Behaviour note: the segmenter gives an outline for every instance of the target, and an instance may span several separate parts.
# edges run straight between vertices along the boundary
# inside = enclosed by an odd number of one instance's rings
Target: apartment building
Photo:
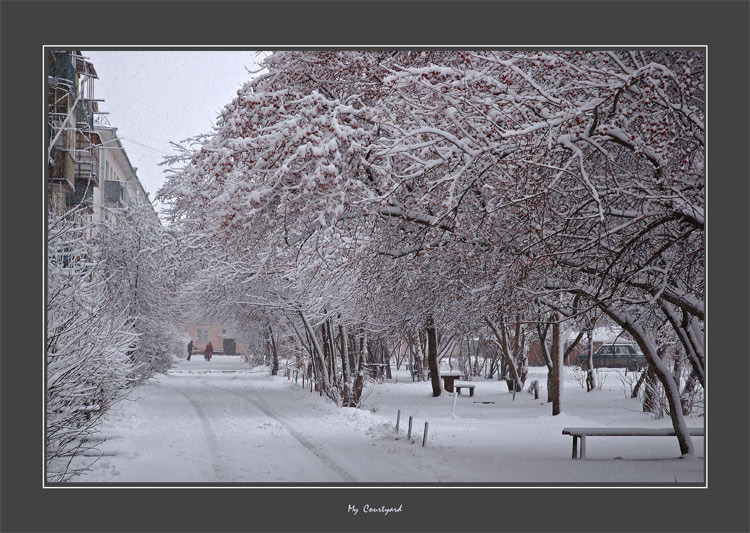
[[[117,129],[99,120],[106,113],[99,110],[100,99],[94,97],[94,82],[98,76],[93,64],[77,50],[48,50],[47,55],[48,156],[47,188],[48,210],[55,215],[61,215],[75,208],[83,210],[82,221],[88,223],[90,235],[97,226],[92,222],[116,221],[116,208],[129,207],[142,207],[143,215],[157,225],[160,221],[117,134]]]
[[[49,143],[47,149],[47,186],[48,208],[53,214],[62,214],[77,206],[91,210],[93,205],[93,193],[98,184],[98,160],[101,141],[94,129],[94,119],[98,111],[98,101],[94,96],[94,82],[98,77],[93,64],[81,55],[80,51],[72,50],[65,51],[49,50],[47,54],[47,105],[48,109],[47,131]]]
[[[93,192],[93,211],[94,219],[98,221],[114,221],[116,217],[116,209],[124,207],[141,208],[143,215],[155,224],[160,223],[157,213],[154,209],[148,194],[145,190],[137,175],[137,168],[133,166],[117,134],[117,128],[100,123],[95,123],[95,131],[101,141],[98,172],[100,176],[99,185]]]

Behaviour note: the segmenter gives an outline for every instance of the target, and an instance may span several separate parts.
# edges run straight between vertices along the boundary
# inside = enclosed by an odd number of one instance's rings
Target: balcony
[[[75,163],[75,176],[76,180],[88,180],[92,182],[94,186],[98,186],[99,146],[102,143],[97,133],[79,130],[75,132],[76,140],[75,149],[71,155]]]
[[[77,92],[77,81],[76,70],[71,53],[66,51],[60,51],[56,52],[50,52],[48,59],[48,68],[47,72],[49,81],[51,87],[62,87],[75,96]]]
[[[69,208],[78,207],[82,207],[93,208],[94,201],[93,196],[94,185],[89,180],[76,180],[74,190],[68,194],[67,201]]]
[[[98,109],[98,100],[86,99],[80,99],[76,108],[76,124],[78,128],[87,131],[92,131],[94,128],[94,116]]]

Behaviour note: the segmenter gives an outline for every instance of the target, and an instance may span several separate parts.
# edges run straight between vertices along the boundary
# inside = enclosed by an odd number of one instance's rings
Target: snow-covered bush
[[[71,466],[72,460],[91,446],[86,440],[118,395],[128,384],[128,376],[132,369],[132,362],[127,353],[139,342],[131,319],[122,311],[112,307],[103,296],[104,282],[102,265],[96,261],[91,244],[84,238],[86,228],[81,226],[81,217],[76,213],[70,213],[66,217],[49,217],[47,274],[48,278],[46,312],[46,446],[47,480],[55,482],[68,481],[82,466]]]
[[[177,297],[179,290],[179,259],[176,240],[158,224],[137,208],[128,207],[116,210],[110,222],[102,224],[98,231],[97,253],[106,277],[103,297],[129,319],[140,337],[139,342],[130,348],[130,355],[134,363],[133,377],[139,380],[145,379],[156,373],[165,371],[172,363],[171,357],[176,345],[183,345],[184,334],[175,325],[177,313]]]
[[[638,377],[642,374],[635,372],[627,372],[618,374],[619,379],[622,385],[624,394],[626,398],[632,398],[636,386],[640,378]]]
[[[574,379],[582,388],[586,388],[587,371],[583,370],[579,365],[573,365],[572,370]]]

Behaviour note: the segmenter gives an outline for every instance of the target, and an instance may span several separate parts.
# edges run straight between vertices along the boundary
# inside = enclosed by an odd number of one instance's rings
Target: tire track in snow
[[[282,425],[287,432],[322,463],[329,469],[346,482],[356,482],[355,478],[350,475],[344,468],[339,465],[317,446],[308,440],[295,430],[291,424],[282,417],[270,410],[266,404],[259,398],[254,393],[250,393],[250,397],[237,392],[214,386],[216,388],[239,397],[252,404],[267,416]]]
[[[209,457],[211,462],[211,466],[217,481],[223,481],[227,480],[226,473],[226,469],[215,452],[219,449],[219,442],[201,405],[188,394],[172,384],[173,388],[187,399],[197,414],[203,430],[208,446]]]

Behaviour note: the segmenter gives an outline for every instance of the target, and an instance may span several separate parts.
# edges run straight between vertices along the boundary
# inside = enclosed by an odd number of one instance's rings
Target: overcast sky
[[[261,56],[254,51],[82,51],[92,61],[99,78],[95,83],[95,97],[104,99],[98,110],[110,113],[101,117],[118,129],[118,133],[141,182],[152,199],[162,183],[164,167],[158,166],[164,155],[173,153],[169,141],[178,142],[192,136],[210,131],[221,109],[235,97],[237,90],[254,76],[246,71],[255,71]]]

